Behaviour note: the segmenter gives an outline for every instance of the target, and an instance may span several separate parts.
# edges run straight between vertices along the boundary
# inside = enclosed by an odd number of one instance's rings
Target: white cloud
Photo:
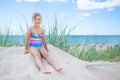
[[[81,21],[85,20],[85,18],[81,17],[78,19]]]
[[[87,12],[84,12],[77,14],[79,16],[79,20],[82,21],[86,19],[88,17],[92,15],[92,14]]]
[[[15,0],[18,2],[24,1],[31,2],[38,2],[40,0]]]
[[[53,3],[54,2],[68,2],[68,0],[42,0],[44,1]]]
[[[94,11],[92,12],[94,13],[98,13],[100,11],[96,10]]]
[[[97,2],[94,0],[77,0],[77,2],[76,2],[79,9],[84,10],[90,10],[97,9],[101,9],[108,8],[106,9],[111,8],[118,6],[120,6],[120,0],[107,0],[103,2]]]
[[[24,1],[31,2],[36,2],[40,1],[51,2],[51,3],[56,2],[68,2],[68,0],[15,0],[18,2]]]
[[[86,12],[82,13],[77,14],[84,17],[91,16],[91,14]]]
[[[108,8],[107,10],[109,11],[113,11],[114,8]]]
[[[38,2],[40,0],[25,0],[23,1],[32,2]]]
[[[70,1],[73,3],[75,3],[75,0]]]
[[[17,2],[21,2],[21,0],[16,0]]]

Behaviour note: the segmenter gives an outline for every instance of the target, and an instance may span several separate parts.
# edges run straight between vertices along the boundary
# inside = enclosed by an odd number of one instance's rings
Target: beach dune
[[[52,74],[42,74],[37,68],[34,62],[34,61],[33,57],[29,54],[25,54],[23,53],[24,47],[0,47],[0,80],[120,80],[120,62],[104,62],[106,61],[89,62],[83,61],[72,56],[60,49],[51,45],[48,45],[49,49],[49,52],[50,56],[54,58],[54,59],[58,64],[59,65],[63,67],[63,70],[60,72],[55,71],[44,59],[42,59],[44,64],[46,68],[52,72]]]

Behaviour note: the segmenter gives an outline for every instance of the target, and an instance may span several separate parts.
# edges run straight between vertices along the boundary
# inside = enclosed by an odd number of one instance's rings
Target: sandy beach
[[[48,64],[47,63],[44,59],[42,59],[44,64],[46,68],[52,72],[52,74],[43,74],[39,71],[35,65],[34,60],[30,53],[29,54],[25,54],[23,53],[24,47],[0,47],[0,80],[120,80],[120,62],[107,62],[103,61],[91,62],[83,61],[72,56],[62,50],[51,45],[48,45],[49,49],[50,53],[49,51],[50,56],[54,58],[58,63],[59,66],[60,64],[63,68],[64,69],[60,72],[57,72]]]

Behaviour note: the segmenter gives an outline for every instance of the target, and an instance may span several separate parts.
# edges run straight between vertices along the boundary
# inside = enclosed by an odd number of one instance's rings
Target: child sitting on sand
[[[52,66],[55,70],[59,72],[60,71],[63,69],[61,67],[57,67],[56,63],[55,63],[51,57],[49,56],[48,52],[49,52],[46,42],[45,34],[43,29],[42,29],[40,25],[42,21],[42,16],[38,13],[34,13],[32,17],[32,22],[33,20],[34,25],[30,27],[27,31],[26,36],[25,48],[24,53],[26,53],[30,52],[34,58],[35,60],[35,62],[37,66],[41,71],[42,73],[46,74],[50,74],[51,72],[46,69],[43,65],[41,59],[43,56],[49,64],[52,65]]]

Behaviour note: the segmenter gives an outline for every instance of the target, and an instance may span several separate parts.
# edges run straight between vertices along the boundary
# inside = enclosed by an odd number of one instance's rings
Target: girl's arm
[[[47,45],[45,35],[44,30],[42,33],[42,41],[44,46],[48,53],[48,50],[49,52]]]
[[[28,46],[30,35],[30,27],[27,31],[25,39],[25,50],[28,50]]]

